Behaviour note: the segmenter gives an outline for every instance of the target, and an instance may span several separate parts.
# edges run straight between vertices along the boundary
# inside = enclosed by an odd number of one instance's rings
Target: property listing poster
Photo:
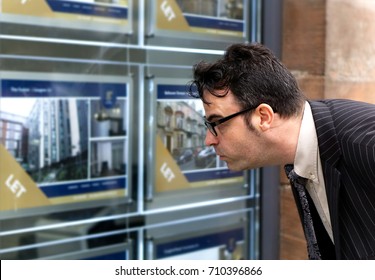
[[[247,0],[224,0],[220,1],[214,0],[157,0],[155,9],[153,7],[154,28],[150,27],[151,31],[153,29],[157,32],[158,30],[175,31],[181,34],[199,34],[206,37],[208,34],[220,36],[220,35],[244,38],[246,33],[245,26],[245,15]]]
[[[111,77],[61,74],[11,73],[2,73],[0,105],[0,174],[1,182],[0,211],[88,201],[125,197],[129,194],[127,190],[128,132],[128,94],[130,83],[123,77]],[[18,77],[29,77],[23,79]]]
[[[225,230],[217,230],[214,232],[198,235],[193,235],[175,240],[167,240],[163,241],[154,240],[157,242],[155,250],[156,259],[171,260],[186,260],[190,259],[211,260],[241,260],[246,259],[245,252],[245,246],[244,242],[245,238],[245,231],[243,227],[236,228]]]
[[[231,171],[227,167],[225,162],[220,160],[212,147],[207,147],[204,143],[206,132],[203,120],[204,112],[202,102],[187,95],[187,88],[186,84],[170,83],[166,83],[162,81],[156,81],[155,89],[157,98],[156,107],[156,127],[157,133],[156,137],[155,152],[156,156],[155,173],[156,180],[155,185],[156,192],[160,192],[181,189],[226,185],[244,185],[244,173]]]
[[[62,27],[121,32],[131,31],[131,14],[132,0],[4,0],[0,2],[2,15],[3,20],[7,20],[13,22],[29,24],[48,24],[49,26]]]

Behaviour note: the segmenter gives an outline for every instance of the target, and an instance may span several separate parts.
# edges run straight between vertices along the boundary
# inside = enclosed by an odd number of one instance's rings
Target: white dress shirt
[[[331,239],[333,242],[333,236],[328,205],[323,174],[319,152],[318,142],[315,125],[310,105],[306,101],[298,141],[294,164],[294,171],[300,176],[308,179],[306,188],[310,195],[320,216],[321,220]]]

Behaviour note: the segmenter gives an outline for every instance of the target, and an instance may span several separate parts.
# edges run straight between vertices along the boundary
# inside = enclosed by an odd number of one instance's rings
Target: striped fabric
[[[325,231],[323,227],[316,230],[320,248],[327,248],[326,254],[322,253],[322,258],[351,259],[375,259],[375,105],[349,100],[325,100],[321,101],[310,101],[318,137],[318,141],[324,176],[334,238],[335,252],[329,252],[328,248],[333,248],[328,239],[324,237]],[[319,219],[317,214],[314,219]]]

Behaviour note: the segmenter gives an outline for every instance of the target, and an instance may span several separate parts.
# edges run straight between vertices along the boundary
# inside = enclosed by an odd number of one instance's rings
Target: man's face
[[[249,129],[245,121],[246,114],[241,114],[215,127],[218,136],[214,136],[211,132],[207,130],[205,141],[206,146],[213,146],[220,159],[226,162],[230,170],[243,170],[261,167],[263,164],[262,156],[261,135],[254,129]],[[216,97],[206,91],[204,94],[205,99],[210,103],[208,104],[204,104],[205,116],[209,122],[213,122],[243,110],[236,101],[232,93],[230,92],[224,97]],[[249,118],[250,124],[252,120],[251,115]]]

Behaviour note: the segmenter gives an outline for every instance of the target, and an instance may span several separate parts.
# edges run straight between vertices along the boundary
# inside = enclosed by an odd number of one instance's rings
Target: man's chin
[[[242,168],[234,163],[228,163],[227,161],[227,166],[229,170],[234,171],[243,171],[247,169]]]

